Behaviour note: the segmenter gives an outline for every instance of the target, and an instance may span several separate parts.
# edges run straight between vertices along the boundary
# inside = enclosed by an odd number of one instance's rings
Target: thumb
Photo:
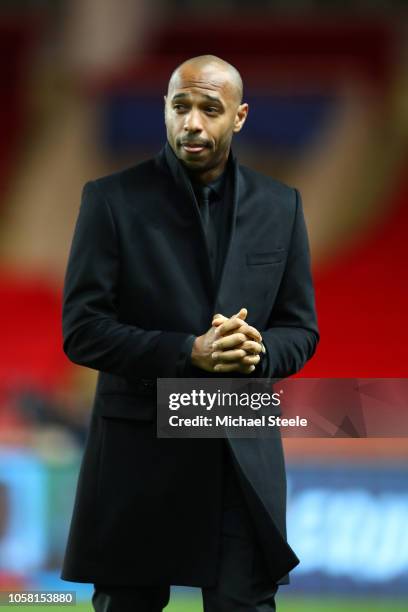
[[[240,319],[245,320],[248,314],[248,310],[245,308],[241,308],[240,310],[235,316]]]

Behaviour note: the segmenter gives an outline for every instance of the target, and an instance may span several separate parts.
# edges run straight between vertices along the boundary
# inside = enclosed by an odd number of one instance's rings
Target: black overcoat
[[[308,243],[299,191],[241,165],[230,152],[234,196],[230,212],[231,227],[222,274],[216,287],[212,279],[209,257],[197,203],[184,168],[168,145],[154,158],[118,173],[86,183],[69,257],[64,288],[63,317],[64,351],[74,363],[100,370],[62,573],[63,579],[114,585],[142,585],[171,584],[206,586],[215,585],[220,541],[222,480],[221,468],[224,439],[157,439],[155,422],[156,402],[151,382],[160,377],[212,376],[180,361],[181,350],[189,335],[203,335],[217,311],[229,317],[243,307],[249,308],[248,322],[261,331],[268,355],[263,376],[279,378],[296,373],[313,354],[318,340]],[[272,581],[287,582],[287,574],[299,561],[286,541],[286,484],[281,439],[231,439],[230,444],[264,550]]]

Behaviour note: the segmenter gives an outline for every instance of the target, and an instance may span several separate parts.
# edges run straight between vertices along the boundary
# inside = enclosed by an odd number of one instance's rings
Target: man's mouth
[[[199,153],[204,150],[207,146],[200,144],[194,144],[182,143],[182,146],[185,151],[189,153]]]

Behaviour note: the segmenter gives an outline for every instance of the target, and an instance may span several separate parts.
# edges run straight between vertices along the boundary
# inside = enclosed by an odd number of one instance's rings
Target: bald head
[[[227,62],[213,55],[203,55],[186,60],[174,70],[169,81],[167,94],[164,98],[165,106],[165,119],[168,142],[176,155],[190,173],[194,174],[196,180],[205,183],[215,179],[225,168],[229,154],[232,136],[240,131],[245,122],[248,111],[248,103],[242,103],[242,79],[237,69]]]
[[[188,59],[178,66],[175,69],[171,75],[168,86],[168,94],[169,96],[173,89],[179,87],[181,81],[187,79],[198,85],[211,83],[216,88],[223,87],[234,99],[237,105],[241,104],[243,95],[243,84],[241,76],[239,72],[234,66],[222,59],[214,55],[202,55]]]

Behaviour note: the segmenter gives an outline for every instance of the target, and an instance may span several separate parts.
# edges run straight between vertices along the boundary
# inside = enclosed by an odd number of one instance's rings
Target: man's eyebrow
[[[206,94],[204,94],[204,97],[211,101],[216,103],[222,106],[223,105],[220,99],[217,97]]]
[[[220,106],[224,106],[223,105],[221,101],[218,97],[212,96],[208,94],[200,94],[204,97],[211,101],[220,105]],[[186,93],[178,93],[173,96],[172,101],[172,102],[181,99],[186,99],[190,97],[190,95]]]
[[[188,97],[188,94],[184,93],[178,93],[180,94],[176,94],[172,97],[172,101],[180,99],[184,99]]]

